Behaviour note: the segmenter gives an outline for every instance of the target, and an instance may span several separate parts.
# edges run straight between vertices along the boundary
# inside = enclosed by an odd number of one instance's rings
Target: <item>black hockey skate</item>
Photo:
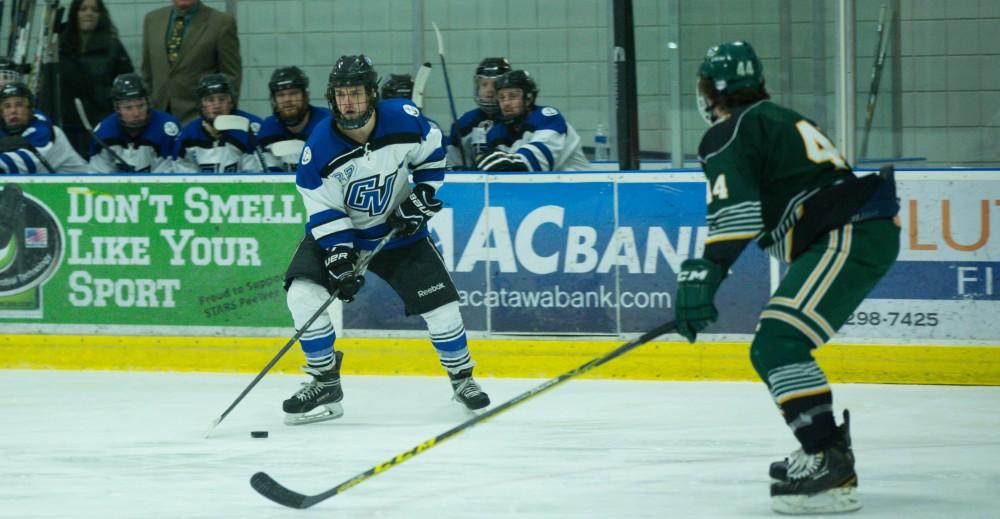
[[[320,422],[340,418],[343,414],[343,409],[340,403],[343,398],[343,392],[341,387],[340,370],[343,355],[342,351],[336,351],[336,365],[330,370],[322,371],[306,366],[302,367],[304,371],[313,377],[313,381],[301,383],[303,387],[291,397],[283,402],[283,409],[286,414],[284,421],[286,425],[299,425]],[[318,407],[319,411],[312,413]]]
[[[489,397],[472,377],[472,372],[473,368],[470,367],[457,373],[449,373],[449,377],[454,391],[453,399],[467,407],[470,410],[476,410],[481,409],[489,405],[490,401]]]
[[[843,422],[837,429],[839,437],[836,441],[844,444],[853,464],[854,458],[850,433],[850,416],[849,411],[845,409],[843,415]],[[772,462],[769,468],[769,476],[773,479],[779,481],[787,481],[787,471],[789,458],[783,459],[785,460]],[[853,485],[857,487],[857,479]]]
[[[854,459],[846,442],[838,441],[816,454],[807,454],[800,450],[793,453],[788,460],[785,481],[776,481],[771,484],[772,511],[785,514],[820,514],[852,512],[861,508],[862,504],[856,493],[857,477],[854,467]]]

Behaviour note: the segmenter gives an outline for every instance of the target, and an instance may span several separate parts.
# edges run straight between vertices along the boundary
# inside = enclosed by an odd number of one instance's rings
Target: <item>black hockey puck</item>
[[[254,438],[268,438],[269,433],[267,432],[269,431],[252,431],[251,433],[251,437]]]

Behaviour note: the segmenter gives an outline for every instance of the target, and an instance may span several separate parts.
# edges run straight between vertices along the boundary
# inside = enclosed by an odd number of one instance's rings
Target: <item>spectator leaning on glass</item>
[[[478,169],[486,171],[510,171],[591,170],[590,165],[583,154],[579,136],[575,130],[555,108],[546,106],[536,106],[535,102],[539,91],[536,83],[525,70],[513,70],[496,79],[495,86],[500,112],[500,123],[493,126],[487,134],[486,141],[489,153],[477,162]]]
[[[173,154],[175,150],[175,140],[180,132],[179,121],[170,114],[150,108],[148,92],[139,75],[133,72],[115,77],[111,92],[115,112],[102,120],[95,129],[96,138],[92,142],[90,152],[90,170],[96,173],[127,172],[143,172],[168,173],[173,171]]]
[[[196,90],[198,80],[208,73],[223,73],[231,78],[235,96],[239,91],[241,80],[241,60],[236,21],[232,16],[213,9],[199,0],[172,0],[172,5],[148,13],[144,19],[142,75],[146,85],[150,86],[152,106],[172,114],[186,124],[198,116],[200,100]]]
[[[54,125],[45,115],[34,110],[34,97],[27,86],[20,82],[9,82],[0,87],[0,114],[3,118],[0,122],[0,173],[22,173],[87,172],[87,164],[73,149],[62,130]]]
[[[60,36],[60,54],[59,58],[60,76],[61,118],[63,128],[74,148],[83,156],[87,153],[91,137],[81,121],[74,105],[74,98],[80,98],[89,121],[99,121],[113,111],[110,99],[112,81],[119,75],[133,71],[133,65],[120,40],[103,0],[73,0],[69,7],[68,23]]]

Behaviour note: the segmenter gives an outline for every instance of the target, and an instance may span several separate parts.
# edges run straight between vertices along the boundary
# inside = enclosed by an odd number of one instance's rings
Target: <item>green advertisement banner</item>
[[[154,182],[124,176],[20,181],[24,210],[7,226],[11,231],[0,238],[0,280],[0,322],[103,325],[170,325],[222,327],[289,327],[290,321],[284,302],[282,274],[303,232],[306,216],[292,176],[249,178],[244,177],[157,177]]]

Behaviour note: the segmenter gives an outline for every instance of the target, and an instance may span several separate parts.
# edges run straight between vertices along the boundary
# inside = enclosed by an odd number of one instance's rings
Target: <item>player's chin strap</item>
[[[291,347],[327,309],[337,298],[339,290],[334,290],[327,299],[312,316],[281,349],[219,417],[214,420],[210,428],[206,434],[206,438],[210,436],[213,431],[238,404],[274,366]],[[360,259],[354,270],[356,276],[360,276],[365,273],[370,262],[396,234],[396,230],[391,230],[388,234],[381,238],[371,253]]]

